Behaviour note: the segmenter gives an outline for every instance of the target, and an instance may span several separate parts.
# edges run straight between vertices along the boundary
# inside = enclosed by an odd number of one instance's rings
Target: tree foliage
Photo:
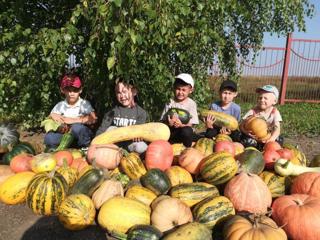
[[[304,17],[312,15],[312,7],[307,0],[268,1],[252,0],[204,0],[200,1],[186,0],[122,0],[40,1],[20,0],[16,1],[0,0],[0,103],[0,115],[22,121],[26,127],[35,126],[48,114],[55,103],[61,99],[58,86],[59,78],[65,72],[68,56],[73,53],[80,66],[77,70],[85,83],[84,97],[91,101],[100,115],[113,103],[114,95],[113,91],[115,79],[120,78],[134,83],[139,90],[139,101],[155,120],[158,116],[161,109],[171,95],[173,76],[181,72],[191,73],[196,80],[196,87],[194,97],[199,104],[208,104],[209,90],[207,79],[207,67],[212,61],[214,55],[218,56],[220,66],[224,73],[232,77],[237,76],[236,55],[245,57],[249,54],[247,45],[260,48],[264,32],[273,32],[283,35],[296,29],[304,30]],[[237,43],[241,48],[236,48]]]

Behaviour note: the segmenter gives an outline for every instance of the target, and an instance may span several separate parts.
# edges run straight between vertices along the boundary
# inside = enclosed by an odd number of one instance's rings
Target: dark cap
[[[226,80],[222,82],[220,86],[220,89],[218,90],[223,91],[225,89],[230,89],[235,91],[236,93],[237,91],[237,85],[234,81],[230,80]]]

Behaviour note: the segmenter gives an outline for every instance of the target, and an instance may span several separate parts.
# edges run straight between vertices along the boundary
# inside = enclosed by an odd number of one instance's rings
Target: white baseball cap
[[[182,73],[178,75],[174,78],[179,79],[186,83],[192,85],[190,86],[194,87],[194,81],[191,75],[186,73]]]
[[[277,101],[279,96],[279,92],[278,90],[275,86],[271,85],[265,85],[262,87],[260,87],[256,89],[256,92],[265,91],[265,92],[269,92],[274,94],[276,98]]]

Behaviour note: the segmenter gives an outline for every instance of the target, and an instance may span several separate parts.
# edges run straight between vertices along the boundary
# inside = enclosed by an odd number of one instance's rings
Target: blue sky
[[[318,0],[310,0],[310,3],[314,4],[315,8],[315,10],[314,15],[312,19],[308,18],[306,18],[306,32],[301,32],[295,31],[293,34],[293,38],[317,39],[320,39],[320,1]],[[281,47],[285,47],[286,39],[286,37],[282,37],[278,38],[277,36],[270,36],[270,34],[269,33],[265,33],[263,46]]]

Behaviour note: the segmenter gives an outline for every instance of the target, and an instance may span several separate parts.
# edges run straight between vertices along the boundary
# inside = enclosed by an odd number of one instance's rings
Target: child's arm
[[[269,142],[274,141],[280,136],[280,122],[278,121],[277,123],[276,121],[273,127],[273,131],[271,133],[271,137],[265,142]]]

